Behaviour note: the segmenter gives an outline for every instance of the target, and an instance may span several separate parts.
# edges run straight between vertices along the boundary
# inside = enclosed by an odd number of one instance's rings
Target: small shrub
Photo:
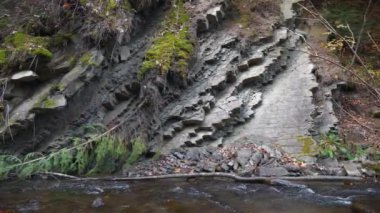
[[[140,137],[133,139],[131,143],[132,143],[132,150],[131,154],[128,158],[126,163],[130,165],[135,163],[146,151],[146,147],[144,142]]]
[[[353,160],[353,159],[361,157],[365,152],[360,146],[351,144],[347,144],[343,143],[339,136],[336,132],[330,131],[320,137],[317,150],[319,154],[320,157],[325,158],[338,158],[348,160]]]

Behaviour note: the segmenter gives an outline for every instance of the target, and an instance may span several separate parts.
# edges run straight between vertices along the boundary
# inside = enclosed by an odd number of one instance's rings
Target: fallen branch
[[[128,182],[139,181],[166,180],[164,179],[181,179],[204,178],[224,178],[233,180],[237,182],[252,183],[257,183],[272,184],[274,180],[300,181],[310,182],[313,181],[319,181],[342,182],[347,182],[345,181],[353,182],[357,182],[364,181],[363,177],[340,176],[311,176],[289,177],[242,177],[235,174],[229,173],[220,173],[216,172],[214,173],[202,173],[180,174],[172,174],[152,176],[136,177],[108,177],[92,178],[90,177],[86,178],[82,178],[71,176],[67,176],[71,179],[78,181],[124,181]]]
[[[74,176],[61,173],[51,172],[40,172],[35,175],[43,175],[56,177],[61,178],[70,179],[77,180],[81,179],[81,178]]]

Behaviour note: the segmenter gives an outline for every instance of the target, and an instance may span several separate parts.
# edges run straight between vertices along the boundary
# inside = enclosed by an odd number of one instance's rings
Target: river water
[[[13,182],[0,185],[0,212],[53,212],[57,213],[64,212],[329,212],[333,213],[346,212],[380,212],[380,185],[372,184],[316,183],[308,183],[307,187],[273,186],[262,184],[249,184],[218,180],[195,180],[189,181],[168,180],[164,181],[134,182],[83,182],[61,181],[37,181]],[[93,202],[97,199],[105,204],[100,207],[93,207]]]

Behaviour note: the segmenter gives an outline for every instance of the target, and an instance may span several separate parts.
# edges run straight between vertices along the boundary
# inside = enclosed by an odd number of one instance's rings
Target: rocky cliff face
[[[145,140],[151,152],[169,153],[173,148],[200,146],[211,144],[215,146],[240,142],[276,144],[290,154],[299,155],[302,145],[297,142],[297,136],[318,134],[320,127],[325,129],[334,128],[335,120],[322,117],[333,112],[331,107],[316,107],[314,100],[318,85],[313,74],[314,68],[307,56],[307,49],[302,45],[304,33],[295,29],[292,2],[268,1],[262,0],[249,4],[243,1],[214,0],[210,1],[172,1],[170,5],[162,1],[131,2],[126,6],[135,8],[134,12],[125,12],[128,23],[140,23],[132,30],[117,28],[118,32],[106,42],[85,52],[78,59],[75,48],[75,41],[63,51],[54,51],[50,63],[54,75],[47,77],[39,73],[39,67],[13,73],[4,79],[3,111],[4,116],[1,130],[4,140],[1,146],[2,152],[23,153],[31,151],[49,151],[68,146],[72,138],[86,138],[89,126],[102,130],[117,127],[114,133],[128,141],[139,136]],[[83,10],[97,9],[90,1],[80,5]],[[110,13],[118,12],[117,8],[109,9],[110,5],[102,6]],[[66,60],[69,54],[77,60],[73,62]],[[326,99],[322,99],[320,104],[325,105]],[[108,23],[116,23],[111,18]]]

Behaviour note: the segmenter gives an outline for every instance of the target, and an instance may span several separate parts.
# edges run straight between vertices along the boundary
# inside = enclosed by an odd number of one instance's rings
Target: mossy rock
[[[53,55],[51,51],[48,49],[51,39],[47,37],[33,36],[20,32],[15,32],[4,38],[4,42],[1,46],[0,53],[0,63],[4,66],[14,66],[19,65],[26,61],[28,58],[32,58],[37,56],[41,59],[49,62]]]
[[[188,23],[189,17],[182,1],[178,0],[176,7],[172,7],[171,10],[165,19],[162,26],[164,33],[160,36],[154,39],[152,46],[146,51],[144,60],[140,68],[138,75],[141,79],[148,71],[157,70],[159,75],[166,75],[170,70],[177,74],[183,78],[187,75],[188,62],[194,47],[193,43],[190,39],[189,28]]]

